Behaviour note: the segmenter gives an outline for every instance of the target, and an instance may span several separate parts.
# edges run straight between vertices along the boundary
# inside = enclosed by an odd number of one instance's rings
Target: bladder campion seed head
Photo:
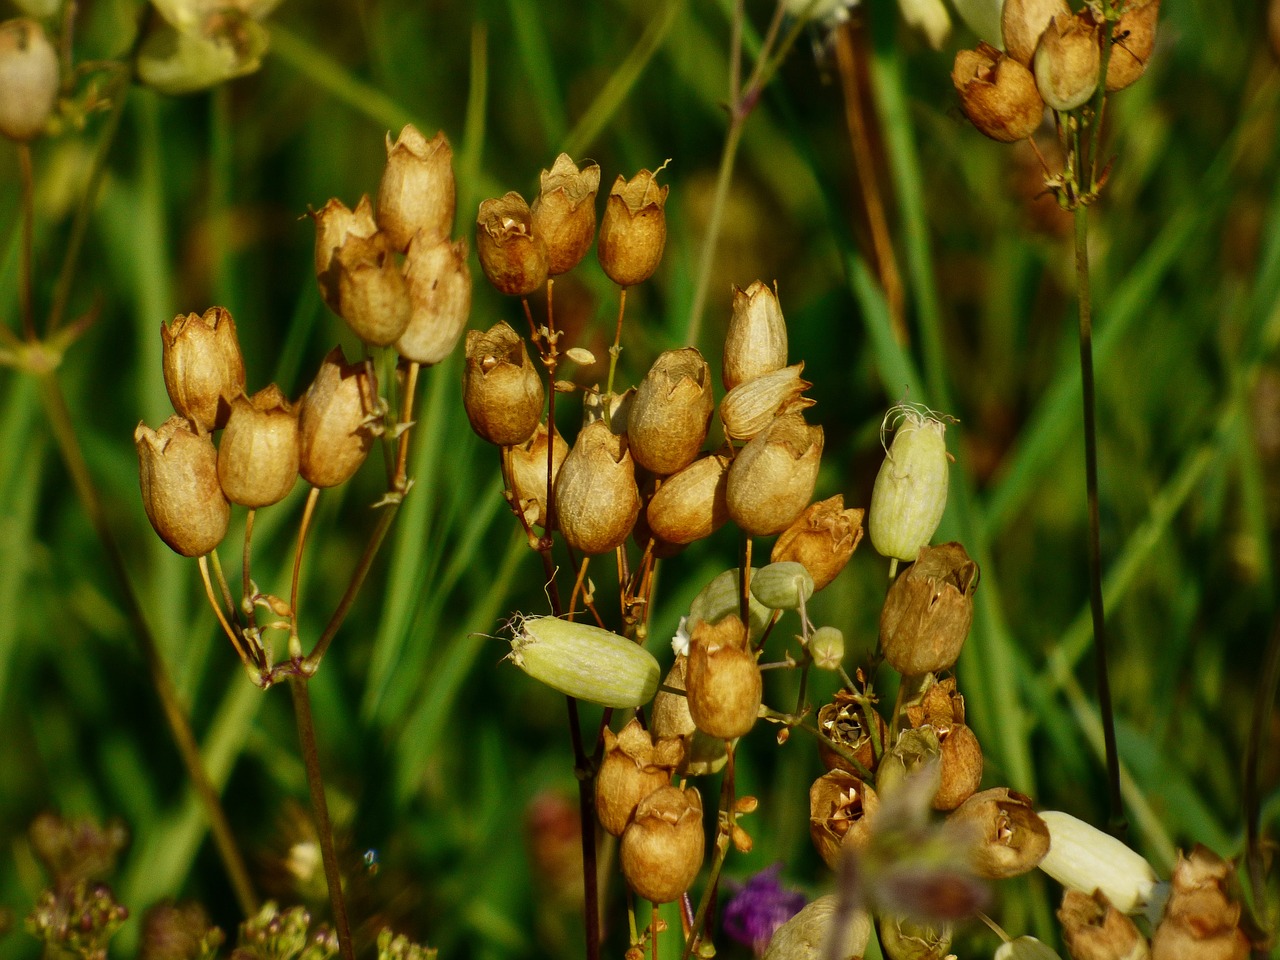
[[[1112,92],[1130,86],[1142,76],[1154,49],[1160,5],[1160,0],[1139,0],[1128,4],[1113,29],[1113,39],[1106,75],[1106,90]],[[1280,9],[1273,4],[1272,11]]]
[[[315,224],[316,238],[314,253],[315,271],[322,296],[326,304],[336,313],[340,313],[337,252],[351,237],[367,239],[373,237],[378,230],[369,196],[364,195],[353,211],[336,198],[331,199],[318,211],[308,211]]]
[[[886,960],[937,960],[948,956],[953,936],[953,927],[951,923],[938,923],[918,921],[903,917],[882,917],[879,928],[881,948]]]
[[[883,556],[912,562],[935,532],[945,509],[948,491],[949,463],[944,436],[944,421],[905,405],[897,405],[887,413],[882,426],[882,447],[885,430],[892,419],[897,422],[894,438],[875,480],[868,519],[869,534],[873,547]]]
[[[215,548],[226,534],[230,516],[230,506],[218,481],[217,454],[211,436],[180,415],[170,416],[156,431],[139,422],[133,438],[139,459],[139,472],[142,500],[148,518],[159,537],[177,553],[189,557],[203,556]]]
[[[1004,0],[1001,15],[1001,24],[1004,48],[1007,56],[1030,69],[1035,51],[1042,35],[1054,17],[1061,13],[1070,14],[1070,8],[1065,0]]]
[[[665,203],[669,190],[668,185],[658,186],[656,182],[657,171],[642,170],[629,180],[619,174],[610,192],[599,232],[597,255],[602,268],[608,277],[623,288],[641,283],[652,275],[661,259],[666,237]]]
[[[421,232],[410,243],[403,270],[411,306],[410,321],[396,343],[396,349],[405,358],[424,365],[440,363],[453,351],[467,323],[471,307],[472,285],[470,270],[467,262],[468,246],[465,238],[452,243],[447,240],[432,241]]]
[[[412,316],[412,308],[406,282],[396,255],[389,249],[384,235],[376,234],[368,238],[350,236],[336,252],[337,280],[339,314],[358,338],[373,346],[390,346],[403,334]]]
[[[944,811],[954,810],[978,789],[983,771],[983,756],[977,737],[965,723],[964,698],[957,693],[954,677],[929,684],[921,697],[907,706],[906,713],[912,729],[931,728],[937,735],[940,752],[940,783],[932,802],[933,809]]]
[[[558,525],[568,544],[574,549],[590,555],[611,551],[625,542],[639,514],[641,503],[635,476],[634,462],[625,435],[614,434],[604,421],[595,421],[582,429],[566,458],[556,481],[555,491]]]
[[[171,324],[161,326],[163,376],[167,391],[176,412],[190,419],[206,431],[223,428],[230,413],[230,402],[245,390],[245,368],[233,318],[224,307],[211,307],[202,315],[191,314],[176,317]]]
[[[859,508],[845,508],[842,493],[830,498],[813,503],[780,535],[771,552],[772,562],[791,561],[802,563],[813,578],[815,591],[826,587],[846,565],[862,539],[864,510]]]
[[[59,67],[57,53],[38,21],[26,18],[17,18],[0,23],[0,134],[14,141],[29,141],[42,133],[55,107],[59,84]]]
[[[711,455],[699,459],[665,480],[651,498],[646,509],[646,516],[650,529],[656,537],[671,544],[686,544],[708,537],[728,520],[726,498],[727,480],[730,461],[726,456]]]
[[[548,457],[547,453],[548,435],[545,423],[539,422],[532,437],[520,444],[509,446],[503,459],[504,475],[508,489],[514,498],[515,506],[520,510],[530,527],[545,527],[548,484]],[[570,448],[557,430],[554,435],[552,457],[552,481],[553,485]]]
[[[1156,960],[1246,960],[1250,955],[1250,942],[1241,927],[1242,906],[1235,877],[1236,866],[1198,843],[1188,856],[1180,852],[1171,877],[1169,898],[1165,906],[1163,917],[1152,938],[1152,957]]]
[[[701,867],[704,858],[705,840],[702,823],[702,804],[699,792],[691,787],[684,790],[668,785],[655,790],[638,804],[632,821],[621,836],[620,861],[625,878],[636,895],[656,903],[672,902],[687,891]]]
[[[876,772],[876,785],[882,795],[888,797],[898,790],[915,789],[931,800],[936,793],[941,780],[941,749],[936,730],[927,726],[917,729],[908,729],[900,732],[896,741],[884,752]]]
[[[1099,39],[1099,29],[1087,11],[1076,14],[1057,14],[1042,35],[1033,60],[1033,70],[1037,87],[1046,104],[1054,110],[1069,111],[1083,105],[1093,94],[1097,87],[1101,66],[1101,49]]]
[[[620,837],[630,822],[638,804],[656,790],[669,784],[673,771],[683,763],[686,751],[683,741],[678,737],[655,740],[640,724],[638,719],[632,718],[616,736],[607,726],[604,731],[604,754],[596,780],[595,798],[597,815],[602,827],[613,836]]]
[[[1008,143],[1028,138],[1042,122],[1044,104],[1030,69],[982,42],[976,50],[962,50],[957,53],[952,72],[953,84],[959,95],[962,111],[980,132],[992,139]]]
[[[648,703],[658,689],[660,668],[656,660],[637,643],[596,626],[564,620],[553,616],[517,617],[510,625],[512,631],[510,661],[534,679],[568,696],[616,709],[629,709]]]
[[[837,870],[842,848],[847,843],[854,851],[865,847],[871,838],[871,826],[879,805],[877,792],[852,773],[841,769],[833,769],[816,779],[809,790],[810,808],[810,830],[811,838],[820,856],[831,869]]]
[[[1044,811],[1038,818],[1044,826],[1046,853],[1038,862],[1040,868],[1064,887],[1086,893],[1100,890],[1117,909],[1126,914],[1141,912],[1150,901],[1157,878],[1152,866],[1139,854],[1114,837],[1071,815],[1058,811]]]
[[[921,547],[917,560],[896,579],[887,594],[880,618],[880,641],[886,660],[902,675],[917,675],[945,670],[954,664],[968,635],[973,616],[973,596],[979,580],[979,568],[959,543],[952,542],[934,547]]]
[[[690,639],[689,662],[686,677],[686,687],[689,711],[698,728],[709,736],[729,740],[746,734],[755,724],[762,698],[762,680],[756,656],[751,650],[746,629],[736,615],[731,615],[713,625],[704,621],[695,626]]]
[[[1063,940],[1071,957],[1085,960],[1149,960],[1151,953],[1147,941],[1130,918],[1115,908],[1100,891],[1089,894],[1066,889],[1057,916],[1062,928]],[[1186,960],[1205,958],[1205,953],[1186,954]],[[1240,960],[1248,956],[1247,947]]]
[[[862,958],[873,934],[872,918],[864,909],[856,909],[852,917],[839,924],[835,923],[838,895],[828,894],[814,900],[776,930],[763,955],[763,960],[820,960],[825,957]],[[833,935],[841,938],[841,945],[832,951],[826,942]]]
[[[978,876],[990,879],[1004,879],[1026,873],[1042,862],[1050,848],[1050,826],[1032,810],[1030,798],[1004,787],[999,787],[973,794],[948,816],[948,821],[967,825],[976,840],[970,851],[970,866]]]
[[[532,214],[526,202],[518,192],[508,192],[504,197],[482,201],[477,216],[476,249],[485,277],[502,294],[523,297],[539,289],[547,280],[549,260],[547,248],[543,238],[534,232]]]
[[[541,418],[545,395],[541,380],[528,354],[524,340],[506,322],[500,322],[486,331],[470,330],[466,335],[463,402],[471,426],[480,437],[491,443],[508,446],[524,443],[533,435]]]
[[[455,181],[452,166],[452,147],[442,131],[429,141],[411,124],[404,127],[393,145],[389,133],[386,137],[387,160],[377,195],[377,223],[394,249],[404,253],[417,233],[424,233],[429,243],[447,241],[452,233],[456,201]]]
[[[542,170],[540,193],[533,203],[531,210],[534,233],[542,238],[548,250],[548,275],[558,276],[568,272],[582,260],[594,239],[596,224],[595,200],[600,182],[600,167],[592,162],[580,170],[567,154],[560,153],[550,171]]]
[[[234,401],[218,452],[218,475],[223,491],[231,502],[251,508],[268,506],[284,498],[292,488],[299,472],[299,435],[297,410],[273,383],[251,396],[240,395]]]
[[[887,728],[879,713],[869,706],[864,709],[863,705],[837,692],[835,701],[824,705],[817,714],[818,729],[824,737],[854,756],[867,770],[874,771],[876,764],[876,753],[871,734],[867,728],[869,712],[875,727],[875,736],[883,748]],[[842,769],[852,774],[857,772],[849,761],[825,742],[819,741],[819,756],[826,769]]]
[[[778,533],[790,526],[806,507],[813,493],[820,464],[824,437],[822,427],[807,425],[800,414],[788,414],[776,418],[768,427],[745,445],[735,458],[729,472],[726,496],[730,517],[750,536],[766,536]]]
[[[803,362],[751,378],[730,389],[721,402],[720,413],[726,437],[733,440],[749,440],[766,428],[776,416],[788,413],[799,413],[816,402],[801,395],[813,385],[800,377]]]
[[[769,563],[752,576],[749,586],[752,595],[765,606],[772,610],[800,610],[814,592],[813,578],[801,563],[791,561]]]
[[[364,362],[347,363],[341,347],[334,347],[324,360],[314,380],[298,404],[299,471],[308,483],[321,488],[337,486],[355,474],[366,458],[374,438],[374,426],[379,400],[369,364]]]
[[[745,290],[734,287],[732,312],[725,337],[722,361],[722,382],[727,390],[760,376],[779,370],[786,366],[788,346],[786,325],[776,291],[757,279]]]
[[[659,355],[638,387],[627,418],[627,433],[632,453],[637,463],[659,476],[672,475],[692,463],[706,438],[714,403],[709,365],[695,347],[666,351]]]

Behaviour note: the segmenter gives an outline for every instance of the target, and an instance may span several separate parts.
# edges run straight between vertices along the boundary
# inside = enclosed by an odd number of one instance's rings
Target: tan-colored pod
[[[377,199],[377,222],[394,249],[405,253],[416,234],[423,233],[430,243],[446,242],[452,234],[456,202],[455,180],[452,164],[453,152],[447,137],[440,131],[429,141],[413,124],[404,126],[394,144],[388,132],[386,139],[387,160],[380,183]]]
[[[1026,67],[1030,68],[1036,48],[1042,35],[1056,14],[1071,12],[1066,0],[1004,0],[1001,12],[1001,30],[1005,53],[1011,58]]]
[[[218,475],[223,491],[231,502],[251,508],[260,508],[276,503],[290,492],[299,474],[299,431],[298,410],[285,397],[276,385],[271,384],[251,396],[242,395],[235,399],[218,451]]]
[[[771,552],[771,562],[795,561],[803,564],[813,578],[815,591],[826,587],[846,565],[862,539],[864,510],[860,508],[845,508],[842,493],[811,504],[778,538]]]
[[[656,184],[658,169],[653,172],[643,169],[629,180],[619,174],[611,190],[600,226],[596,255],[606,275],[622,288],[642,283],[652,275],[661,259],[666,237],[665,203],[670,186]]]
[[[752,378],[730,389],[720,404],[720,415],[726,437],[732,440],[749,440],[766,428],[778,414],[799,413],[816,402],[801,395],[813,385],[801,378],[803,362]]]
[[[636,521],[641,505],[633,461],[625,435],[614,434],[603,421],[595,421],[581,430],[557,477],[555,489],[557,524],[571,548],[592,555],[613,550],[625,541]]]
[[[775,287],[771,288],[757,279],[744,290],[734,287],[732,313],[726,332],[722,358],[722,381],[727,391],[758,376],[779,370],[786,366],[788,346],[786,325]]]
[[[541,171],[540,192],[531,207],[533,231],[543,239],[548,253],[548,275],[558,276],[568,272],[582,260],[594,240],[596,224],[595,202],[601,175],[599,166],[593,162],[580,169],[566,153],[560,153],[551,169]]]
[[[1235,865],[1198,843],[1189,854],[1179,853],[1170,881],[1171,890],[1162,919],[1152,938],[1152,960],[1248,960],[1252,945],[1241,927],[1242,910]],[[1064,897],[1063,913],[1067,905]]]
[[[432,241],[423,233],[411,240],[403,269],[411,308],[409,323],[395,344],[397,351],[405,358],[424,365],[439,363],[452,353],[466,326],[471,311],[472,281],[468,261],[468,245],[464,238],[452,243],[447,240]]]
[[[548,435],[545,423],[539,422],[532,437],[520,444],[507,448],[503,461],[504,477],[517,507],[530,527],[545,528],[548,485]],[[557,430],[554,436],[551,460],[551,480],[553,485],[570,447]]]
[[[546,244],[534,231],[531,211],[520,193],[508,192],[504,197],[482,201],[477,217],[476,250],[485,276],[500,293],[515,296],[525,296],[539,289],[547,279],[549,262]]]
[[[852,755],[867,771],[875,771],[877,752],[872,733],[867,730],[867,713],[872,716],[875,727],[874,735],[883,753],[887,729],[886,724],[875,709],[869,706],[865,708],[857,702],[837,691],[836,699],[820,708],[817,715],[818,729],[825,738]],[[858,771],[848,760],[824,741],[819,741],[819,757],[827,770],[842,769],[856,776]]]
[[[298,405],[299,472],[308,483],[321,488],[337,486],[349,479],[364,462],[372,445],[377,425],[376,418],[379,400],[369,364],[365,362],[348,363],[341,347],[334,347],[326,357],[312,383]]]
[[[688,701],[685,695],[688,658],[686,654],[678,654],[654,698],[650,727],[654,737],[665,738],[674,737],[691,738],[697,728],[688,709]]]
[[[604,731],[604,753],[596,779],[595,799],[597,816],[603,828],[612,835],[620,837],[629,823],[639,803],[658,788],[668,785],[673,772],[684,761],[686,750],[684,743],[679,737],[656,740],[640,724],[638,718],[632,718],[616,736],[607,726]]]
[[[981,746],[974,732],[965,723],[964,698],[957,691],[954,677],[929,684],[920,698],[907,705],[906,714],[912,729],[930,726],[938,737],[940,753],[940,782],[932,803],[934,810],[947,811],[955,809],[977,790],[981,780],[984,762]]]
[[[820,464],[824,437],[822,427],[808,425],[800,414],[788,414],[777,418],[739,451],[730,468],[726,496],[729,516],[750,536],[765,536],[778,533],[790,526],[805,508],[813,493]]]
[[[838,868],[841,848],[847,843],[853,850],[861,849],[869,842],[871,825],[879,805],[877,792],[852,773],[834,768],[815,780],[810,789],[810,834],[816,849],[826,864],[833,870]]]
[[[1140,79],[1154,50],[1160,6],[1160,0],[1130,0],[1112,31],[1112,43],[1106,76],[1106,90],[1112,92],[1126,88]],[[1272,4],[1273,11],[1280,8]]]
[[[314,263],[318,284],[325,303],[336,313],[340,313],[337,252],[351,237],[371,239],[378,231],[370,198],[365,194],[354,209],[349,209],[337,198],[330,199],[319,211],[308,211],[315,224],[316,238],[314,253]]]
[[[959,50],[953,64],[952,79],[964,114],[982,134],[996,141],[1010,143],[1030,137],[1044,119],[1044,104],[1033,75],[1028,67],[981,42],[976,50]]]
[[[56,104],[60,81],[58,54],[39,22],[29,18],[17,18],[0,23],[0,134],[14,141],[28,141],[42,134]]]
[[[1070,957],[1082,960],[1150,960],[1152,953],[1147,941],[1130,918],[1114,907],[1100,891],[1088,894],[1066,889],[1057,915],[1062,929],[1062,937]],[[1212,954],[1195,952],[1177,956],[1179,960],[1207,960]],[[1247,947],[1238,960],[1246,960],[1248,953]],[[1175,956],[1166,955],[1162,960],[1175,960]]]
[[[888,591],[880,618],[880,641],[886,660],[902,675],[919,675],[948,669],[956,662],[969,632],[974,612],[973,596],[979,581],[979,569],[960,543],[952,542],[934,547],[921,547],[917,560],[898,577]]]
[[[1049,826],[1032,810],[1030,798],[1004,787],[997,787],[974,794],[948,816],[948,821],[965,825],[972,831],[973,843],[970,849],[970,866],[977,875],[989,879],[1003,879],[1028,872],[1042,861],[1050,847]]]
[[[541,419],[545,395],[541,379],[529,356],[525,342],[506,322],[500,322],[484,332],[473,330],[467,332],[465,347],[466,361],[464,371],[463,402],[471,426],[480,437],[491,443],[504,446],[522,444],[533,435]]]
[[[842,960],[861,960],[874,933],[871,916],[865,909],[857,908],[851,916],[837,924],[838,894],[829,894],[817,898],[780,926],[773,934],[763,955],[763,960],[824,960],[829,957],[836,957]],[[828,941],[834,937],[839,937],[839,945],[834,947]]]
[[[1055,16],[1041,37],[1033,61],[1033,71],[1038,91],[1048,107],[1060,111],[1070,111],[1086,103],[1097,88],[1101,69],[1100,30],[1087,10],[1078,14],[1062,13]]]
[[[338,313],[357,337],[371,346],[388,346],[394,343],[407,328],[413,311],[407,285],[396,256],[389,248],[382,234],[367,238],[349,236],[335,254],[337,271]]]
[[[686,544],[708,537],[722,526],[728,519],[726,498],[729,458],[719,455],[710,455],[699,459],[665,480],[649,501],[646,512],[649,527],[656,537],[669,543]]]
[[[170,416],[156,431],[139,422],[134,435],[139,461],[139,475],[142,499],[147,516],[157,534],[175,552],[188,557],[202,556],[213,550],[225,536],[230,516],[230,506],[218,481],[217,452],[210,435],[179,415]]]
[[[631,451],[637,463],[659,476],[670,476],[693,462],[706,438],[714,403],[709,365],[695,347],[664,351],[657,358],[638,387],[627,417],[626,426]]]
[[[664,786],[647,796],[636,808],[633,820],[623,833],[620,850],[621,867],[628,884],[638,897],[658,903],[672,902],[687,891],[701,868],[705,851],[705,839],[702,823],[702,805],[700,795],[693,787],[682,790],[673,786]]]
[[[762,680],[756,656],[751,650],[746,629],[738,616],[731,615],[713,625],[704,621],[694,627],[690,642],[686,684],[689,711],[698,729],[713,737],[728,740],[745,735],[755,725],[762,699]]]
[[[225,426],[232,400],[245,390],[245,369],[234,320],[226,308],[214,306],[201,315],[191,314],[176,317],[170,325],[161,325],[163,376],[167,392],[176,412],[190,419],[206,432]]]

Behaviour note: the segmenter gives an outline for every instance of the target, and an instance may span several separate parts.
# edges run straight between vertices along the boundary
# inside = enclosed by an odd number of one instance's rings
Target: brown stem
[[[299,527],[291,578],[290,595],[290,622],[289,657],[299,659],[302,655],[298,630],[299,616],[299,589],[301,568],[305,545],[321,489],[313,486],[308,493]]]
[[[34,237],[34,178],[30,144],[24,141],[18,144],[17,150],[20,170],[22,221],[20,282],[19,287],[20,309],[24,334],[29,343],[37,339],[34,318],[33,268]]]

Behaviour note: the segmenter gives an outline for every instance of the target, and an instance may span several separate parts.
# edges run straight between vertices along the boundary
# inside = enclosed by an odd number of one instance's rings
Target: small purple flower
[[[779,881],[782,864],[777,863],[755,875],[739,888],[725,906],[723,914],[723,927],[726,933],[735,940],[752,948],[758,958],[762,956],[776,930],[805,906],[807,897],[798,891],[784,889]]]

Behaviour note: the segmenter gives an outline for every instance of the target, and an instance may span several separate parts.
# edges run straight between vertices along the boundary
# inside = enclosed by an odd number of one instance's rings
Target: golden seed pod
[[[710,455],[697,460],[665,480],[651,498],[646,509],[646,517],[650,530],[660,540],[674,544],[686,544],[708,537],[722,526],[728,519],[726,499],[727,479],[730,462],[728,458],[720,455]]]
[[[865,708],[856,701],[837,693],[834,701],[823,706],[817,714],[818,729],[825,737],[849,753],[869,771],[874,771],[876,764],[876,751],[873,742],[873,735],[883,747],[887,733],[885,722],[872,707]],[[824,742],[819,741],[819,755],[823,764],[828,770],[841,769],[856,775],[857,771],[847,759]],[[867,715],[869,711],[875,726],[874,735],[867,728]]]
[[[1162,919],[1155,931],[1151,942],[1153,960],[1246,960],[1250,955],[1250,941],[1241,928],[1242,907],[1237,887],[1234,865],[1198,843],[1188,856],[1180,852],[1171,877],[1171,890]]]
[[[1119,840],[1087,823],[1061,811],[1043,811],[1038,818],[1044,828],[1046,852],[1038,862],[1041,869],[1064,887],[1086,893],[1098,890],[1123,914],[1140,913],[1152,900],[1157,878],[1154,870],[1144,858]]]
[[[1043,120],[1044,104],[1033,75],[1028,67],[982,42],[976,50],[960,50],[955,57],[952,74],[953,85],[959,95],[962,111],[979,132],[996,141],[1010,143],[1030,137]]]
[[[1052,19],[1060,13],[1071,13],[1066,0],[1005,0],[1001,12],[1001,30],[1005,53],[1011,58],[1030,69],[1037,45]]]
[[[412,316],[412,307],[406,282],[395,254],[389,249],[384,235],[376,234],[368,238],[350,235],[334,255],[337,270],[338,312],[355,335],[372,346],[390,346],[403,334]]]
[[[394,249],[404,253],[417,233],[423,233],[428,243],[446,242],[452,234],[456,202],[456,193],[451,144],[441,131],[428,141],[414,125],[404,126],[394,145],[388,133],[386,137],[387,158],[377,196],[377,222]]]
[[[318,284],[325,303],[336,313],[340,314],[337,251],[352,237],[367,239],[372,238],[378,230],[370,199],[366,194],[352,211],[336,198],[331,199],[318,211],[308,211],[315,224],[316,236],[314,263]]]
[[[794,365],[757,376],[730,389],[720,404],[720,415],[726,437],[732,440],[749,440],[766,428],[776,416],[788,413],[799,413],[816,402],[801,395],[813,385],[800,377],[804,363]]]
[[[176,412],[190,419],[206,432],[225,426],[232,400],[245,390],[245,368],[234,321],[229,311],[222,307],[211,307],[202,315],[191,314],[176,317],[170,325],[161,325],[163,375],[167,392]]]
[[[583,426],[599,421],[606,421],[615,433],[625,433],[637,389],[633,386],[620,394],[616,393],[602,394],[597,386],[593,386],[585,392],[583,400]]]
[[[841,769],[833,769],[816,779],[809,790],[810,808],[810,834],[816,849],[826,864],[833,870],[838,869],[841,848],[847,843],[854,851],[865,847],[871,838],[870,827],[880,802],[876,791],[853,774]]]
[[[540,192],[531,207],[533,232],[544,240],[548,254],[548,275],[558,276],[568,272],[582,260],[594,239],[596,224],[595,202],[601,175],[599,166],[593,162],[580,170],[567,154],[560,153],[550,171],[542,170],[540,181]]]
[[[714,403],[709,366],[697,348],[690,347],[677,350],[668,350],[659,355],[638,387],[626,421],[629,446],[637,463],[659,476],[672,475],[692,463],[706,438]]]
[[[964,698],[957,692],[955,678],[948,678],[939,682],[926,681],[926,688],[921,696],[907,705],[906,714],[912,729],[930,728],[936,733],[940,751],[940,781],[932,803],[934,809],[944,811],[954,810],[978,789],[983,771],[983,754],[976,735],[965,723]]]
[[[533,678],[568,696],[613,708],[626,709],[640,706],[652,699],[658,688],[660,669],[656,660],[638,644],[602,628],[549,616],[517,618],[512,624],[511,652],[507,659]]]
[[[58,55],[39,22],[33,19],[19,18],[0,23],[0,134],[14,141],[29,141],[42,133],[55,107],[60,81]]]
[[[663,786],[646,797],[636,808],[633,821],[623,833],[620,849],[620,863],[627,882],[636,895],[656,903],[672,902],[687,891],[701,867],[704,858],[705,840],[702,824],[702,804],[699,792],[693,787],[682,790],[673,786]]]
[[[859,960],[864,954],[874,932],[870,916],[864,909],[857,909],[851,917],[835,923],[838,895],[830,894],[815,899],[775,930],[763,955],[763,960],[824,960],[828,957],[837,957],[843,960]],[[833,936],[840,936],[840,944],[833,949],[828,940]]]
[[[1106,90],[1112,92],[1126,88],[1142,77],[1154,49],[1160,5],[1160,0],[1130,0],[1113,29],[1113,40],[1106,75]]]
[[[299,472],[306,482],[321,488],[337,486],[349,479],[364,462],[372,445],[375,433],[370,419],[376,416],[379,400],[369,364],[364,362],[348,363],[341,347],[334,347],[326,357],[315,378],[298,404]]]
[[[504,479],[517,507],[530,527],[545,528],[548,484],[548,457],[547,453],[548,435],[545,423],[539,422],[532,437],[520,444],[508,447],[503,460]],[[553,442],[551,478],[553,485],[570,448],[557,430]]]
[[[218,481],[217,454],[211,436],[180,415],[170,416],[156,431],[139,422],[134,435],[139,461],[139,475],[142,499],[147,516],[157,534],[175,552],[188,557],[202,556],[213,550],[224,537],[229,523],[230,507]]]
[[[506,446],[524,443],[533,435],[541,419],[545,396],[542,382],[528,354],[524,340],[506,322],[500,322],[486,331],[468,330],[465,346],[466,362],[464,373],[463,402],[471,426],[480,437],[491,443]]]
[[[772,562],[793,561],[801,563],[813,578],[814,590],[820,590],[831,583],[848,562],[862,539],[864,510],[859,508],[845,508],[842,493],[812,504],[778,537],[771,553]]]
[[[767,564],[752,576],[749,586],[752,595],[770,610],[799,610],[812,595],[814,588],[813,580],[802,564],[790,561]]]
[[[615,435],[603,421],[595,421],[581,430],[557,477],[555,489],[557,524],[568,544],[574,549],[590,555],[611,551],[624,542],[635,524],[641,505],[633,461],[625,435]]]
[[[1059,111],[1071,111],[1087,102],[1097,88],[1101,67],[1101,51],[1098,26],[1086,10],[1079,14],[1061,13],[1055,16],[1041,37],[1033,61],[1033,72],[1039,93],[1049,107]]]
[[[998,787],[973,794],[948,816],[948,821],[963,825],[973,832],[975,843],[970,852],[970,866],[977,875],[989,879],[1004,879],[1025,873],[1041,863],[1050,849],[1050,826],[1032,810],[1030,798],[1004,787]]]
[[[440,363],[454,350],[468,321],[471,307],[472,281],[467,259],[468,247],[465,238],[451,244],[448,240],[430,241],[425,234],[419,234],[411,241],[403,268],[411,309],[408,325],[395,344],[397,351],[405,358],[424,365]]]
[[[251,508],[265,507],[281,500],[290,492],[299,474],[299,428],[298,411],[284,396],[276,385],[271,384],[251,396],[240,395],[234,401],[218,452],[218,477],[227,499],[234,503]]]
[[[514,296],[525,296],[539,289],[547,280],[549,263],[546,243],[534,230],[532,214],[526,202],[518,192],[508,192],[504,197],[482,201],[477,217],[476,250],[487,280],[501,293]]]
[[[913,920],[909,918],[884,916],[880,918],[879,933],[882,952],[887,960],[940,960],[948,956],[953,936],[953,926],[949,923],[938,924]]]
[[[678,653],[654,700],[650,724],[650,728],[654,736],[660,738],[678,737],[688,739],[694,734],[696,726],[689,711],[687,697],[682,694],[686,689],[687,655]]]
[[[690,639],[686,686],[689,711],[698,729],[712,737],[729,740],[745,735],[755,725],[762,699],[762,680],[756,656],[751,650],[746,629],[737,615],[731,615],[713,625],[704,621],[693,628]]]
[[[658,186],[655,179],[660,169],[653,172],[643,169],[629,180],[619,174],[610,192],[600,227],[597,249],[597,257],[606,275],[621,287],[628,287],[641,283],[652,275],[661,259],[666,237],[665,203],[670,186]]]
[[[1087,894],[1072,890],[1066,890],[1057,916],[1062,928],[1063,941],[1071,957],[1077,960],[1148,960],[1152,955],[1145,937],[1140,933],[1132,920],[1114,907],[1101,892]],[[1186,960],[1198,960],[1209,955],[1200,952],[1185,954]],[[1247,946],[1240,960],[1248,958]]]
[[[820,463],[824,437],[822,427],[807,425],[800,414],[788,414],[777,418],[763,431],[745,445],[735,458],[729,472],[726,497],[730,517],[750,536],[765,536],[779,533],[793,523],[809,502],[815,486]]]
[[[669,784],[673,771],[683,763],[686,751],[683,741],[679,737],[656,740],[640,724],[638,718],[632,718],[616,736],[607,726],[604,731],[604,754],[596,779],[595,799],[597,816],[603,828],[613,836],[620,837],[629,823],[639,803],[656,790]]]
[[[885,418],[902,417],[875,480],[868,518],[868,530],[873,547],[883,556],[913,562],[922,547],[928,544],[942,518],[948,494],[949,464],[944,436],[945,423],[909,408],[896,407]]]
[[[786,325],[780,306],[775,285],[772,289],[757,279],[745,290],[734,287],[732,312],[725,337],[722,361],[722,381],[726,389],[731,391],[739,385],[757,377],[779,370],[786,366],[788,346]]]
[[[979,581],[979,569],[960,543],[952,542],[934,547],[921,547],[917,560],[896,579],[887,594],[880,618],[880,643],[886,659],[899,673],[909,676],[941,671],[950,667],[956,662],[969,632],[973,616],[973,596]]]

